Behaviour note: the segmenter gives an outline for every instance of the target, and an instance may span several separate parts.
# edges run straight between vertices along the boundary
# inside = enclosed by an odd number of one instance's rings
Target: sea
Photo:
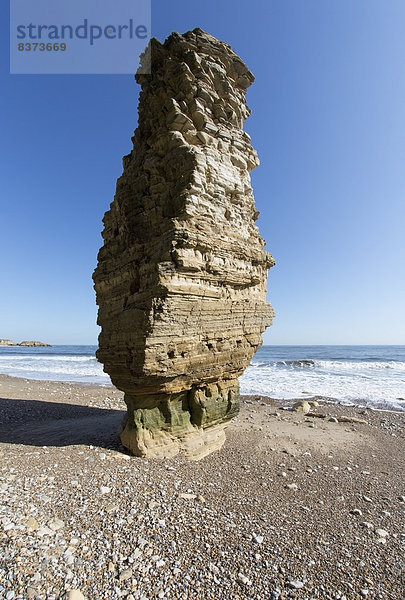
[[[319,346],[266,345],[259,349],[253,358],[250,365],[240,379],[241,393],[249,395],[263,395],[282,400],[301,399],[319,396],[334,401],[385,410],[405,411],[405,346],[335,346]],[[96,346],[74,345],[60,345],[51,347],[0,347],[0,373],[22,378],[110,386],[111,380],[95,357]]]

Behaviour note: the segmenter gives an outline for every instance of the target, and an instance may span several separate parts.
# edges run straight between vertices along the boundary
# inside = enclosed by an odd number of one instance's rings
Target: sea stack
[[[101,327],[97,356],[116,387],[125,392],[127,411],[121,434],[122,444],[136,456],[169,457],[181,452],[194,459],[200,458],[221,447],[225,439],[224,426],[238,411],[238,380],[262,342],[261,333],[272,323],[273,310],[266,300],[267,271],[274,263],[255,224],[257,217],[249,174],[260,162],[242,125],[250,113],[245,100],[245,92],[255,78],[230,46],[198,29],[183,34],[173,33],[163,44],[152,38],[150,45],[151,75],[137,74],[135,79],[141,86],[138,127],[132,139],[134,148],[123,160],[123,173],[117,182],[115,198],[104,217],[103,245],[98,256],[98,264],[93,276],[99,309],[98,322]]]

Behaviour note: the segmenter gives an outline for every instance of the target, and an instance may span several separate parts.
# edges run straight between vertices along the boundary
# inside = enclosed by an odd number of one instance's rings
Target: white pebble
[[[257,535],[253,534],[253,537],[256,542],[256,543],[261,544],[263,543],[264,539],[264,537],[260,535]]]
[[[57,518],[53,518],[55,519],[51,519],[48,523],[48,526],[51,530],[56,531],[63,528],[65,525],[65,523],[61,520]]]
[[[375,534],[379,537],[382,538],[386,538],[388,536],[388,532],[387,531],[383,529],[378,528],[375,530]]]
[[[245,585],[249,586],[253,583],[242,573],[240,571],[237,576],[237,580]]]
[[[133,574],[133,573],[132,569],[124,569],[120,574],[119,578],[120,582],[125,581],[131,578]]]
[[[288,584],[291,587],[295,589],[300,589],[304,587],[304,583],[300,581],[289,581]]]
[[[81,590],[74,589],[69,591],[68,591],[66,595],[66,600],[85,600],[85,598],[81,592],[79,591]]]

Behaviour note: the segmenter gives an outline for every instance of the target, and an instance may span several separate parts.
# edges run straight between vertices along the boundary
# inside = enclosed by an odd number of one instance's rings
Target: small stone
[[[253,538],[258,545],[262,544],[264,540],[264,537],[260,535],[257,535],[253,534]]]
[[[126,569],[122,571],[119,576],[119,581],[122,582],[127,580],[131,578],[133,574],[133,573],[132,569]]]
[[[388,532],[387,531],[383,529],[378,528],[375,530],[375,534],[379,537],[382,538],[386,538],[388,536]]]
[[[85,599],[84,595],[79,591],[81,590],[74,589],[69,591],[68,591],[65,596],[65,600],[85,600]]]
[[[360,595],[362,595],[360,596],[367,597],[369,593],[368,589],[364,589],[366,588],[362,589],[361,588]]]
[[[372,503],[372,499],[367,496],[363,495],[363,499],[365,502]]]
[[[197,501],[199,501],[201,503],[205,503],[205,499],[202,495],[198,495],[197,497]]]
[[[55,534],[55,531],[46,526],[41,526],[36,532],[38,537],[42,537],[46,535],[48,535],[50,536]]]
[[[370,530],[374,529],[374,527],[372,523],[364,521],[364,522],[361,523],[361,527],[362,526]]]
[[[294,589],[301,589],[304,587],[304,583],[300,581],[289,581],[288,583],[289,587],[293,588]]]
[[[250,586],[252,583],[243,573],[239,572],[237,576],[237,581],[245,585]]]
[[[298,489],[298,485],[295,483],[290,483],[285,486],[286,489],[289,489],[295,491]]]
[[[342,416],[338,418],[338,421],[342,423],[347,423],[364,424],[368,424],[368,421],[355,417]]]
[[[327,420],[330,422],[337,423],[339,422],[337,418],[333,417],[331,417]]]
[[[106,454],[104,453],[100,453],[99,457],[101,460],[105,460],[106,458]]]
[[[28,532],[33,532],[38,530],[40,526],[38,522],[35,518],[31,517],[30,516],[27,520],[26,525],[25,523]]]
[[[196,494],[188,493],[180,493],[179,496],[179,498],[184,499],[196,499],[197,497],[197,495]]]
[[[311,406],[309,402],[305,400],[301,401],[297,401],[293,406],[293,410],[296,412],[306,413],[310,412],[311,408]]]
[[[57,518],[53,518],[55,519],[51,519],[48,523],[48,527],[53,531],[57,531],[61,529],[65,526],[65,523],[61,520]]]
[[[362,516],[362,512],[361,510],[356,508],[356,509],[351,510],[350,513],[351,514],[357,516]]]
[[[102,495],[110,493],[111,489],[110,487],[106,486],[101,486],[100,489],[100,491]]]

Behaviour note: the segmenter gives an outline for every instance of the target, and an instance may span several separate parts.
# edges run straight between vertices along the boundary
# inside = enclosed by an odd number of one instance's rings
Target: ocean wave
[[[328,371],[345,370],[359,371],[368,370],[380,370],[391,369],[405,372],[405,361],[369,361],[365,362],[359,361],[329,360],[301,359],[296,360],[268,361],[259,361],[253,360],[251,364],[252,368],[262,368],[266,367],[270,368],[285,367],[292,369],[320,369]]]
[[[298,360],[291,360],[279,361],[275,364],[280,365],[282,365],[301,368],[311,368],[315,367],[316,361],[312,359],[300,359]]]
[[[404,410],[405,385],[404,378],[404,371],[392,368],[370,369],[359,363],[350,363],[348,368],[344,368],[345,363],[335,363],[334,365],[327,361],[315,361],[315,367],[309,368],[289,367],[268,363],[266,368],[262,367],[258,369],[251,365],[240,378],[241,394],[259,394],[281,399],[304,398],[314,396],[325,396],[342,402],[363,403],[376,407],[398,410]]]
[[[23,372],[29,373],[60,374],[72,375],[85,376],[97,376],[104,373],[101,364],[99,368],[77,369],[64,365],[50,367],[46,365],[36,364],[34,369],[31,365],[25,365],[23,364],[18,366],[18,371]]]
[[[42,353],[41,354],[29,355],[31,354],[17,355],[12,355],[0,354],[0,363],[5,362],[15,362],[33,361],[37,362],[42,361],[59,362],[84,362],[98,362],[96,356],[73,355],[69,356],[63,355],[46,355]]]

